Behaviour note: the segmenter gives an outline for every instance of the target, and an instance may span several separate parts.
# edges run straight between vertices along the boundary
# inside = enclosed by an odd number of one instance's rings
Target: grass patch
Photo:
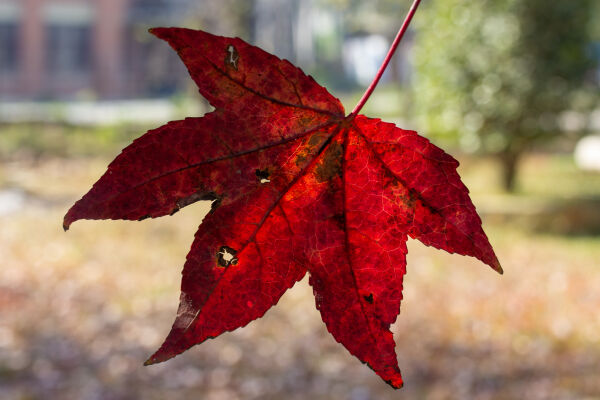
[[[89,156],[110,156],[115,154],[137,137],[141,136],[150,127],[133,126],[129,125],[106,127],[86,127],[61,124],[50,124],[30,123],[0,126],[0,158],[6,160],[12,160],[24,158],[59,157],[63,158]]]

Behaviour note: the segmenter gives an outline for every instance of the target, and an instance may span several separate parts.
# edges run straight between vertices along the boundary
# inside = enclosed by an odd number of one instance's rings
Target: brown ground
[[[166,363],[146,368],[141,365],[167,334],[176,311],[181,267],[203,212],[202,206],[192,206],[169,218],[132,222],[84,221],[75,223],[67,234],[62,231],[61,220],[70,203],[83,194],[103,170],[107,161],[50,159],[32,163],[16,162],[0,164],[0,193],[9,189],[23,200],[20,208],[0,216],[0,399],[312,399],[600,399],[600,237],[569,238],[528,234],[497,226],[484,225],[506,272],[503,277],[470,258],[451,255],[411,242],[402,312],[394,328],[399,362],[407,385],[395,392],[333,340],[322,323],[306,280],[296,285],[265,317],[242,329],[207,342]]]

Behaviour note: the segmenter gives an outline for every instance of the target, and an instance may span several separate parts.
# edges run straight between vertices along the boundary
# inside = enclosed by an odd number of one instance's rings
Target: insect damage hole
[[[238,65],[239,55],[236,49],[233,45],[228,45],[226,50],[227,52],[225,58],[225,64],[235,69],[236,70],[238,69]]]
[[[226,246],[222,246],[217,253],[217,262],[219,266],[223,267],[227,267],[231,265],[236,265],[239,259],[236,257],[237,251],[230,247]]]
[[[268,183],[270,182],[269,175],[270,175],[267,169],[263,170],[261,170],[257,169],[255,172],[257,177],[259,180],[261,184]]]

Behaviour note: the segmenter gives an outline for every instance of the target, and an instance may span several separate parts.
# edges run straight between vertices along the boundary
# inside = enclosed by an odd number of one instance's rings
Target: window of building
[[[47,66],[49,71],[56,74],[84,73],[90,70],[92,54],[91,47],[91,27],[83,25],[61,24],[52,24],[46,27],[46,44]]]
[[[92,67],[92,27],[94,15],[94,10],[90,3],[69,3],[49,2],[44,5],[42,13],[45,24],[45,48],[47,69],[54,75],[63,75],[87,73]]]
[[[18,39],[19,28],[16,22],[0,22],[0,72],[15,72],[18,68],[19,49],[18,47],[19,37]]]
[[[0,3],[0,73],[15,72],[19,66],[19,21],[21,18],[21,7],[17,2],[10,0],[2,0]]]

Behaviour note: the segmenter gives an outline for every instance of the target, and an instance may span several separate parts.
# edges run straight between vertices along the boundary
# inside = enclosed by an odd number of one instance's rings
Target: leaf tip
[[[495,254],[494,255],[493,253],[491,258],[487,260],[486,264],[487,264],[493,269],[501,275],[503,275],[504,272],[498,259]]]
[[[189,31],[185,28],[169,27],[153,27],[148,29],[148,32],[153,35],[160,39],[170,42],[170,40],[177,39],[177,35],[183,31]]]
[[[498,272],[501,275],[505,274],[504,273],[503,269],[500,264],[499,262],[494,266],[494,270]]]
[[[143,364],[144,366],[148,366],[160,363],[165,361],[173,357],[174,356],[167,357],[161,356],[160,353],[162,349],[162,347],[160,350],[150,356]]]
[[[402,378],[397,378],[399,379],[385,381],[387,382],[386,383],[394,389],[397,390],[401,389],[404,385]]]
[[[394,389],[397,390],[401,389],[404,385],[403,379],[400,373],[398,372],[398,373],[393,375],[391,378],[387,379],[384,378],[384,382],[390,386]]]
[[[387,384],[396,390],[401,389],[404,385],[403,379],[400,371],[396,365],[394,369],[396,370],[391,372],[387,371],[387,372],[376,368],[368,362],[363,361],[358,359],[365,364],[378,375],[379,375],[382,380]]]
[[[64,217],[62,226],[64,231],[66,232],[69,230],[70,226],[73,221],[72,218],[71,219],[68,212],[66,216]]]
[[[173,354],[166,351],[165,350],[165,345],[163,342],[163,345],[143,363],[144,366],[148,366],[164,362],[176,356],[178,353]]]
[[[148,32],[153,35],[159,38],[164,39],[163,34],[167,28],[159,27],[153,27],[148,29]]]
[[[145,366],[149,366],[154,364],[157,362],[152,358],[154,357],[150,357],[150,358],[146,360],[143,364]]]
[[[67,232],[70,228],[71,224],[77,220],[79,218],[73,217],[72,210],[74,209],[70,209],[64,217],[62,226],[64,231]]]

